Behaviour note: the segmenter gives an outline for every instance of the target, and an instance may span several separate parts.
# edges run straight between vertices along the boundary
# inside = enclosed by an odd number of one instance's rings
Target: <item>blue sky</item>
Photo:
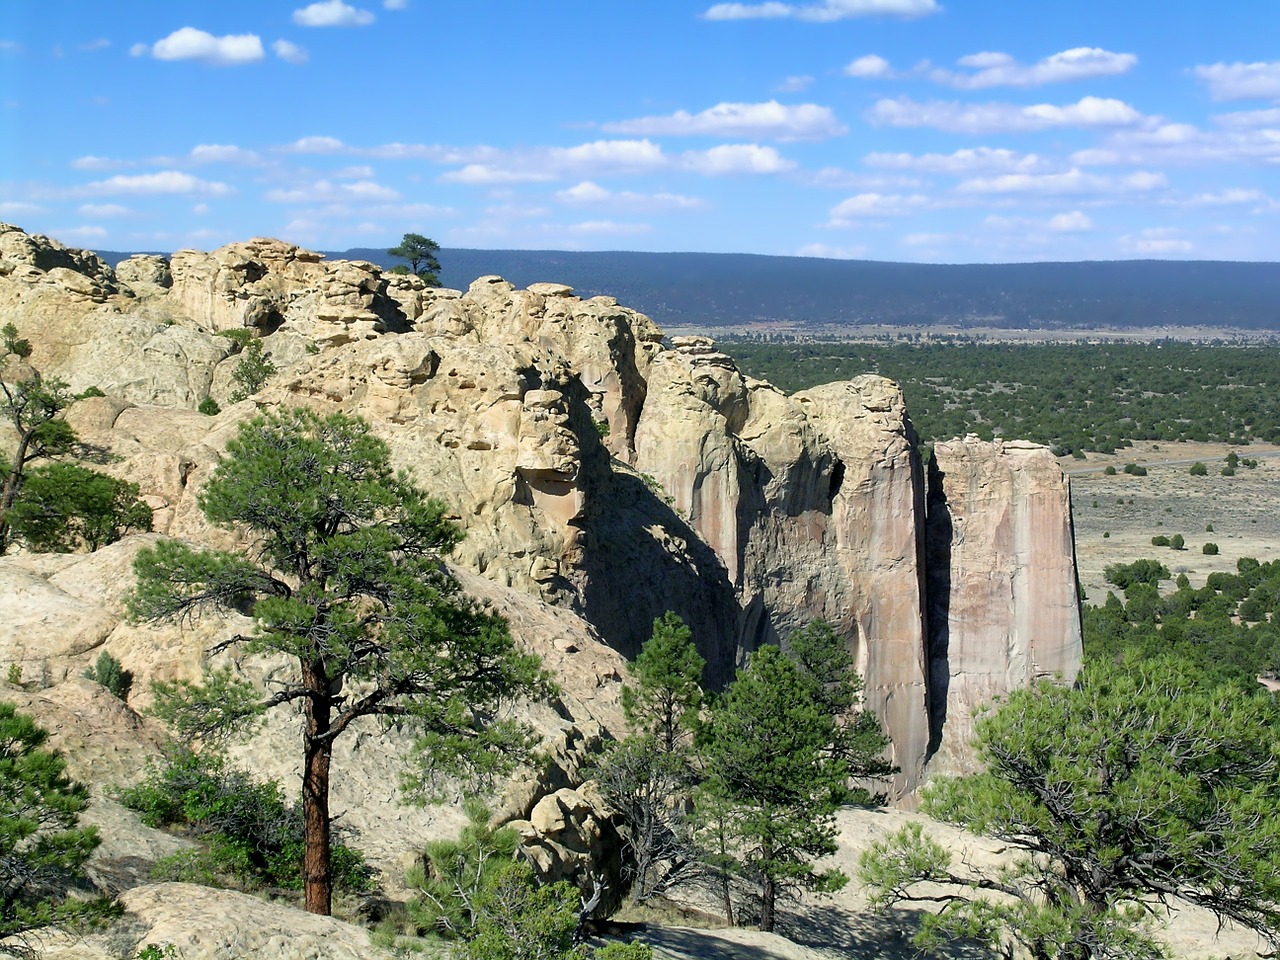
[[[205,248],[262,234],[321,249],[394,245],[405,231],[423,233],[450,247],[739,252],[936,262],[1165,258],[1280,260],[1280,4],[1273,0],[812,0],[717,3],[712,0],[324,0],[4,1],[0,29],[0,219],[78,245],[107,249]]]

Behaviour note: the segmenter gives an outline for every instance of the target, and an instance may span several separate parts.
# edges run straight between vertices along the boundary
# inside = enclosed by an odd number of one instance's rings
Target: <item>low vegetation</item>
[[[1056,447],[1062,454],[1087,451],[1112,453],[1140,440],[1248,443],[1253,440],[1280,443],[1280,352],[1268,347],[1217,346],[1165,341],[1155,344],[990,344],[961,339],[915,343],[782,342],[726,338],[719,343],[749,375],[766,379],[788,392],[865,373],[879,373],[901,383],[913,423],[924,444],[975,433],[987,440],[996,435],[1032,440]]]

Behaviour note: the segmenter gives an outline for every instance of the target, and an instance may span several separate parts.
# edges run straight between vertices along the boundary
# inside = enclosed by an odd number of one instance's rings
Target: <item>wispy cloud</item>
[[[935,0],[824,0],[815,4],[796,4],[777,2],[750,4],[732,2],[715,4],[702,15],[706,19],[716,21],[754,19],[794,19],[813,22],[831,22],[855,18],[880,16],[910,19],[929,15],[942,10]]]
[[[979,147],[958,150],[949,154],[872,153],[863,158],[866,165],[882,168],[945,174],[966,174],[982,172],[1027,172],[1037,170],[1045,166],[1047,161],[1035,154],[1025,154],[1002,148]]]
[[[307,63],[309,59],[309,54],[304,48],[287,40],[279,39],[273,43],[272,48],[277,57],[291,64],[300,65]]]
[[[46,208],[36,204],[22,201],[0,201],[0,217],[17,217],[35,215],[46,212]]]
[[[1192,72],[1207,85],[1211,98],[1221,101],[1251,99],[1270,99],[1280,97],[1280,60],[1275,61],[1246,63],[1240,62],[1196,66]]]
[[[865,245],[835,247],[820,243],[814,243],[803,246],[796,251],[795,256],[831,259],[861,259],[866,257],[870,251],[869,247]]]
[[[389,202],[399,198],[399,192],[369,180],[360,180],[348,183],[336,183],[324,179],[289,189],[277,189],[269,191],[263,197],[267,202],[288,204],[340,202]]]
[[[775,87],[777,93],[796,93],[801,92],[809,88],[814,81],[814,77],[807,75],[796,75],[787,77]]]
[[[842,135],[849,129],[839,122],[830,108],[814,104],[784,105],[775,100],[762,103],[721,103],[696,114],[681,110],[667,116],[653,116],[606,124],[602,127],[608,132],[644,136],[710,136],[759,138],[785,141],[820,140]]]
[[[352,6],[340,0],[321,0],[293,12],[292,17],[294,23],[308,27],[357,27],[369,25],[376,19],[372,12]]]
[[[663,192],[650,194],[628,191],[611,191],[591,181],[583,181],[572,187],[556,193],[555,198],[562,203],[575,206],[588,206],[639,212],[693,211],[706,208],[706,203],[702,199]]]
[[[235,66],[258,62],[266,57],[260,37],[254,34],[215,36],[205,31],[192,27],[182,27],[152,45],[143,43],[135,44],[130,51],[133,56],[149,55],[158,60],[169,61],[192,60],[216,66]]]
[[[121,204],[84,204],[78,207],[77,212],[83,216],[95,218],[107,218],[127,216],[133,213],[131,209],[122,205]]]
[[[850,197],[830,209],[827,227],[849,227],[869,219],[907,216],[928,208],[933,202],[923,194],[902,195],[867,192]]]
[[[958,193],[989,195],[1032,194],[1040,196],[1074,194],[1123,194],[1144,193],[1168,187],[1168,179],[1162,172],[1142,171],[1119,177],[1088,173],[1074,168],[1066,172],[1039,174],[1018,173],[986,178],[976,178],[965,181],[956,188]]]
[[[1131,53],[1116,53],[1095,47],[1079,47],[1056,53],[1030,65],[1021,64],[1008,54],[999,52],[983,52],[961,58],[957,63],[963,70],[934,69],[928,74],[931,79],[958,89],[973,90],[1002,86],[1030,87],[1127,73],[1136,65],[1138,58]]]
[[[1067,127],[1119,127],[1136,125],[1145,119],[1141,113],[1123,101],[1089,96],[1067,105],[1041,104],[1026,106],[1004,103],[971,104],[949,101],[918,102],[908,97],[880,100],[864,115],[872,124],[904,127],[924,127],[961,133],[1025,132]]]
[[[1181,231],[1173,228],[1160,227],[1145,229],[1136,234],[1126,234],[1118,238],[1118,244],[1122,250],[1133,253],[1166,255],[1193,252],[1194,244],[1185,238]]]

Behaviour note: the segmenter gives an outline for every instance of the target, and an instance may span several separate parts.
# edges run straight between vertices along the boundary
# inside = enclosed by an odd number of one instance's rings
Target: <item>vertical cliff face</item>
[[[112,396],[76,411],[80,432],[118,454],[111,471],[140,482],[163,532],[218,543],[195,507],[195,490],[238,421],[260,408],[302,404],[364,415],[421,484],[452,505],[468,536],[455,553],[460,565],[581,621],[615,650],[633,657],[659,615],[673,609],[693,627],[713,685],[724,684],[758,645],[785,642],[792,631],[819,616],[843,633],[865,680],[867,706],[880,716],[893,742],[897,794],[910,793],[928,767],[963,768],[973,706],[1041,675],[1074,675],[1081,654],[1067,483],[1047,450],[1026,444],[959,441],[937,445],[927,486],[900,388],[882,377],[866,376],[790,395],[747,377],[706,337],[664,338],[652,321],[606,297],[580,299],[566,286],[544,282],[522,291],[498,277],[480,277],[466,292],[425,288],[416,277],[387,277],[372,263],[331,263],[291,245],[267,239],[128,264],[118,275],[94,258],[0,227],[0,301],[37,348],[32,360],[78,389],[96,385]],[[237,356],[219,329],[252,329],[280,370],[263,392],[210,421],[190,410],[208,395],[225,402]]]
[[[1068,487],[1062,471],[1046,447],[1014,441],[985,442],[971,438],[936,445],[931,466],[927,528],[927,555],[930,637],[931,723],[934,752],[932,770],[965,773],[972,767],[973,710],[998,695],[1050,676],[1072,681],[1081,663],[1081,632]]]

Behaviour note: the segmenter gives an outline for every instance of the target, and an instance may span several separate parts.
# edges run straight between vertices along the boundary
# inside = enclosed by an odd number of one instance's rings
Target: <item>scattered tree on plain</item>
[[[913,826],[872,847],[862,858],[859,873],[881,908],[904,902],[931,902],[939,911],[926,917],[918,944],[925,948],[948,939],[980,939],[1008,950],[1015,942],[1044,960],[1126,960],[1164,956],[1143,923],[1159,905],[1186,901],[1255,930],[1276,946],[1280,939],[1280,763],[1272,744],[1277,714],[1269,697],[1229,685],[1210,685],[1178,662],[1158,660],[1122,666],[1093,662],[1075,688],[1046,683],[1010,694],[1006,704],[977,724],[977,749],[986,771],[970,777],[936,781],[925,790],[925,810],[935,817],[998,839],[1026,852],[1018,862],[988,877],[954,870],[950,853]]]
[[[438,777],[466,773],[483,776],[506,770],[531,747],[531,733],[501,712],[514,697],[547,695],[552,685],[535,657],[517,651],[504,621],[465,596],[441,560],[462,535],[444,516],[444,507],[391,469],[387,444],[370,435],[366,422],[339,413],[324,417],[303,408],[257,417],[244,423],[197,500],[206,517],[217,526],[251,532],[256,544],[252,557],[165,541],[140,553],[134,565],[139,580],[128,602],[133,618],[150,621],[179,619],[213,608],[236,609],[250,603],[258,626],[252,636],[233,636],[214,648],[287,655],[296,669],[263,694],[225,671],[206,673],[203,684],[157,684],[157,712],[189,740],[242,732],[264,711],[287,705],[300,705],[304,716],[303,757],[304,887],[307,910],[327,914],[331,906],[329,786],[333,742],[361,717],[393,718],[417,733],[419,789],[430,790]]]
[[[389,255],[401,258],[409,261],[411,272],[420,278],[429,286],[439,286],[438,274],[441,268],[436,256],[440,249],[439,244],[423,235],[412,233],[405,233],[399,245],[387,251]]]

